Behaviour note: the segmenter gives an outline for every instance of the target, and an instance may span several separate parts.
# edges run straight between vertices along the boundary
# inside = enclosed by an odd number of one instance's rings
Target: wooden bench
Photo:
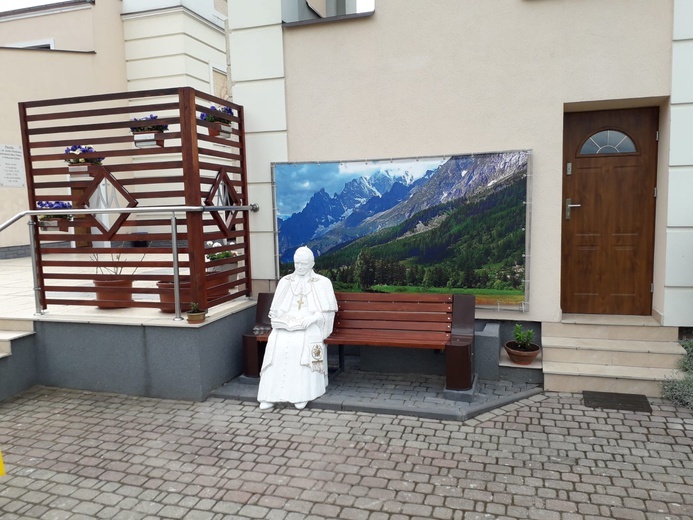
[[[473,384],[473,353],[475,300],[473,295],[387,293],[349,293],[337,292],[338,307],[332,334],[325,340],[326,344],[339,346],[339,371],[344,370],[344,347],[349,345],[360,346],[379,346],[444,350],[446,358],[446,390],[469,390]],[[257,321],[254,334],[244,335],[245,376],[258,377],[265,343],[268,337],[270,328],[267,316],[272,295],[265,292],[258,297]]]

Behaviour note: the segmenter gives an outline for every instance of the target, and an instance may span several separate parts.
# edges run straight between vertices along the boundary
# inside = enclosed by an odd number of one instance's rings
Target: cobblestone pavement
[[[20,518],[50,520],[79,519],[325,519],[372,520],[526,518],[549,520],[600,519],[656,520],[693,518],[693,412],[651,399],[652,413],[608,411],[584,407],[581,394],[540,394],[461,422],[393,415],[283,407],[269,413],[260,413],[255,405],[216,397],[197,403],[38,387],[0,404],[0,445],[8,475],[0,478],[0,519],[9,520]]]

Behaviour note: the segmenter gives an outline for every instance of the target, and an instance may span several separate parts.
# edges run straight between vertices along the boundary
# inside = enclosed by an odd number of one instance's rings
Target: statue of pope
[[[332,285],[329,279],[314,272],[314,255],[308,247],[299,247],[294,256],[295,271],[279,280],[269,313],[272,325],[260,374],[258,397],[262,411],[271,409],[276,402],[290,402],[298,409],[303,409],[308,402],[324,395],[328,383],[326,346],[323,341],[332,331],[337,304]]]

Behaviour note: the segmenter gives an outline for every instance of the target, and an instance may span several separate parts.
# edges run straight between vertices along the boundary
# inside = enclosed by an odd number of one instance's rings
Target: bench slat
[[[434,336],[428,334],[421,336],[416,333],[401,334],[397,335],[391,333],[383,334],[375,331],[371,331],[367,334],[356,334],[351,332],[347,334],[342,334],[338,331],[324,341],[328,344],[365,345],[416,348],[444,349],[449,340],[449,335],[445,334],[441,334]]]
[[[416,321],[433,322],[452,323],[452,314],[440,313],[421,313],[385,312],[379,312],[363,310],[343,311],[341,309],[337,315],[339,319],[359,320],[368,321]]]
[[[365,306],[371,311],[391,311],[411,313],[435,313],[452,314],[453,308],[452,303],[444,302],[376,302],[354,301],[345,301],[339,300],[338,302],[340,311],[357,310],[363,310]]]
[[[385,330],[389,333],[396,333],[399,331],[420,331],[424,332],[429,331],[447,332],[448,333],[452,332],[452,327],[451,323],[442,322],[412,321],[404,321],[382,320],[375,317],[370,320],[362,320],[343,318],[340,317],[334,324],[334,329],[351,331],[365,329]]]
[[[426,303],[445,302],[451,303],[453,300],[453,295],[449,294],[405,293],[357,293],[335,292],[336,299],[340,302],[354,301],[369,302],[422,302]]]

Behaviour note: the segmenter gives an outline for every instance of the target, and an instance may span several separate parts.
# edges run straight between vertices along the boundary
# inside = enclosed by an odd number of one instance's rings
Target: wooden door
[[[652,296],[651,291],[653,261],[658,108],[569,113],[564,115],[564,150],[561,302],[563,313],[651,315]]]

